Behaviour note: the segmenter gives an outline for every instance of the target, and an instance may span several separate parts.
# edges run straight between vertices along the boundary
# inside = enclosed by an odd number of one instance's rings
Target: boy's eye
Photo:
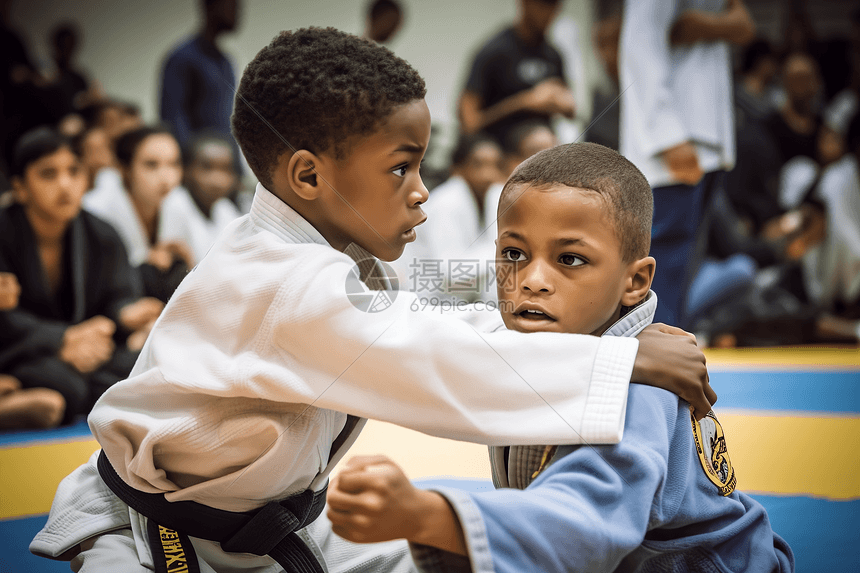
[[[509,261],[514,262],[522,262],[526,260],[525,254],[521,251],[517,249],[513,248],[507,248],[502,251],[503,258]]]
[[[408,168],[408,164],[404,164],[395,168],[392,172],[400,177],[405,177]]]
[[[572,267],[584,265],[585,261],[578,256],[570,254],[565,254],[560,256],[559,261],[563,265]]]

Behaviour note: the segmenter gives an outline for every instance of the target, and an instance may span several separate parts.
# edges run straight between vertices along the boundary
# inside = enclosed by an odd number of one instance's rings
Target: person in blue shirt
[[[365,542],[404,538],[410,541],[413,557],[421,571],[523,572],[625,571],[784,572],[795,569],[791,549],[772,529],[762,505],[736,489],[737,479],[723,430],[713,411],[697,422],[688,403],[664,390],[632,383],[629,388],[624,435],[618,445],[492,447],[490,453],[496,491],[475,493],[443,488],[432,491],[414,488],[400,469],[384,456],[354,458],[329,486],[329,515],[334,531],[352,542]],[[498,282],[499,306],[506,328],[541,336],[543,332],[587,333],[597,336],[634,336],[652,322],[658,299],[650,289],[657,262],[649,254],[653,197],[643,173],[618,153],[598,144],[582,143],[545,150],[523,163],[507,181],[499,206],[497,253],[499,276],[510,279]]]
[[[223,34],[235,30],[238,19],[238,0],[203,0],[204,24],[201,32],[180,44],[166,59],[162,73],[160,108],[160,119],[170,126],[181,147],[185,148],[195,134],[205,131],[213,131],[231,139],[230,124],[236,82],[233,66],[227,57],[218,47],[217,38]]]

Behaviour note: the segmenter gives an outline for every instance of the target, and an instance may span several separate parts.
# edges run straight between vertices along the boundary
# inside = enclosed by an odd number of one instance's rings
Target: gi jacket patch
[[[696,419],[690,406],[690,416],[695,446],[700,463],[708,479],[715,485],[722,496],[728,496],[733,492],[736,486],[736,476],[728,454],[725,437],[721,426],[712,410],[699,423]]]

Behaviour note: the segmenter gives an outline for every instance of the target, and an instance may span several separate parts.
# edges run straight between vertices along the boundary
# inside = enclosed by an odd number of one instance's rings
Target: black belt
[[[316,492],[309,489],[280,501],[273,501],[258,509],[246,512],[231,512],[214,508],[192,501],[167,502],[163,494],[144,493],[131,487],[120,478],[102,450],[97,465],[100,476],[107,485],[121,500],[141,514],[148,518],[150,543],[156,563],[156,571],[160,573],[189,572],[199,571],[197,560],[187,536],[219,542],[224,551],[268,555],[280,564],[287,573],[323,573],[323,569],[314,554],[295,532],[311,523],[321,514],[325,504],[326,488]]]

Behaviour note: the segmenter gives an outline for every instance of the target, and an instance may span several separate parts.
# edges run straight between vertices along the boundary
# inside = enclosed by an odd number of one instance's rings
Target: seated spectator
[[[227,225],[240,216],[238,209],[228,197],[234,192],[238,184],[238,174],[234,160],[231,142],[222,136],[212,134],[193,137],[184,156],[184,186],[175,188],[167,197],[162,206],[162,239],[168,241],[178,241],[189,245],[196,264],[206,254],[218,235]]]
[[[508,177],[519,164],[540,151],[554,147],[559,143],[555,133],[544,124],[531,122],[533,123],[524,123],[511,130],[504,147],[505,157],[504,177]]]
[[[801,53],[793,53],[786,58],[782,71],[786,100],[782,107],[767,118],[765,123],[779,150],[781,165],[800,155],[815,159],[818,154],[818,138],[822,120],[815,104],[821,85],[817,64],[811,56]]]
[[[0,430],[39,428],[48,428],[57,426],[62,419],[65,406],[63,396],[57,391],[46,388],[34,388],[22,389],[20,381],[12,376],[0,373]],[[20,294],[20,286],[14,274],[0,272],[0,313],[17,307]],[[2,368],[3,353],[0,351],[0,368]],[[0,335],[4,348],[8,342]]]
[[[145,294],[166,302],[193,263],[193,257],[185,243],[163,240],[165,229],[162,214],[162,203],[169,193],[180,183],[182,176],[182,165],[179,145],[169,130],[157,127],[142,127],[127,133],[118,139],[115,151],[123,182],[123,188],[105,188],[103,192],[87,194],[83,202],[87,210],[111,224],[123,241],[131,266],[140,268]]]
[[[115,172],[115,181],[119,184],[121,180],[115,167],[116,161],[112,145],[104,129],[96,126],[90,126],[85,128],[72,140],[87,175],[88,183],[87,189],[91,191],[97,188],[97,182],[103,187],[108,186],[106,182],[105,171],[109,170]]]
[[[495,300],[494,288],[488,288],[487,279],[493,273],[495,221],[499,195],[503,178],[501,169],[502,153],[495,140],[483,133],[470,136],[461,136],[452,155],[452,175],[448,180],[432,191],[429,201],[422,206],[427,216],[427,222],[418,230],[416,242],[409,244],[397,263],[401,276],[405,276],[407,288],[424,297],[460,298],[467,300]]]
[[[17,308],[0,313],[0,335],[3,339],[1,365],[3,372],[17,379],[23,388],[51,388],[60,393],[65,401],[65,422],[86,413],[105,389],[129,374],[137,354],[126,344],[130,339],[139,349],[146,330],[160,313],[162,305],[151,299],[141,299],[139,276],[128,264],[122,242],[110,226],[81,209],[81,200],[86,189],[86,176],[69,141],[51,129],[41,128],[24,135],[16,146],[12,172],[12,181],[16,203],[0,211],[0,271],[13,273],[20,282],[20,298]]]
[[[803,256],[804,283],[809,296],[825,314],[819,322],[819,334],[860,341],[860,166],[860,116],[855,116],[848,130],[847,138],[849,153],[825,170],[821,178],[816,196],[825,205],[826,227],[822,243],[809,251]]]
[[[763,39],[758,39],[745,47],[742,55],[738,78],[735,84],[736,123],[738,130],[742,130],[751,122],[759,122],[764,120],[773,113],[775,100],[772,90],[772,85],[778,70],[778,63],[774,52],[769,42]]]

